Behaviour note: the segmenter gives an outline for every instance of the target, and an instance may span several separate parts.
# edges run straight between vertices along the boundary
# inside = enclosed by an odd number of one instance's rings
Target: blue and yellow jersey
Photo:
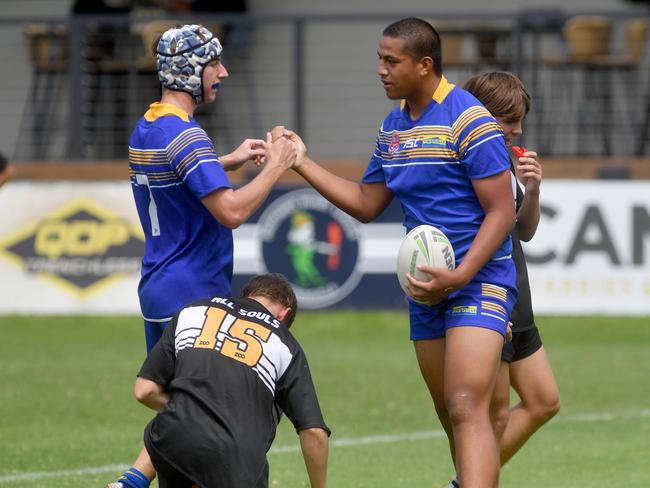
[[[378,134],[375,149],[363,178],[364,183],[384,182],[400,201],[404,212],[404,224],[407,231],[421,224],[434,225],[444,232],[452,243],[458,264],[466,253],[474,239],[484,218],[484,213],[472,185],[472,180],[484,178],[509,170],[510,164],[503,133],[495,120],[479,101],[469,93],[454,86],[443,77],[424,113],[415,121],[410,118],[404,102],[386,117]],[[508,236],[493,258],[503,258],[511,254],[511,242]]]
[[[201,202],[202,198],[219,189],[232,187],[214,151],[212,142],[202,128],[186,113],[173,105],[154,103],[139,121],[131,136],[129,148],[130,179],[139,217],[146,237],[140,284],[138,289],[141,307],[145,319],[152,321],[168,321],[179,308],[199,298],[216,294],[229,294],[232,276],[233,250],[232,231],[218,222]]]

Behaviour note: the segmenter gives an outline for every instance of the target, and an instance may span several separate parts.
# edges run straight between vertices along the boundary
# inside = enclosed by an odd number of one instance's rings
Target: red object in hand
[[[527,150],[524,146],[523,148],[518,146],[512,146],[512,150],[515,155],[517,158],[524,157],[524,156],[527,151]]]

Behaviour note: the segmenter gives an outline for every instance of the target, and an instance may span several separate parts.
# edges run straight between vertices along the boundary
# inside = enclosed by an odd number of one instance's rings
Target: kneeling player
[[[326,487],[329,430],[323,419],[305,355],[298,343],[288,330],[296,315],[297,301],[291,286],[281,275],[262,275],[254,278],[244,287],[241,298],[215,297],[194,302],[177,313],[159,341],[145,361],[136,379],[135,394],[138,401],[159,412],[144,430],[145,445],[158,475],[160,488],[210,487],[253,488],[268,486],[268,466],[266,454],[275,436],[276,427],[283,411],[289,417],[299,434],[303,455],[312,487]]]

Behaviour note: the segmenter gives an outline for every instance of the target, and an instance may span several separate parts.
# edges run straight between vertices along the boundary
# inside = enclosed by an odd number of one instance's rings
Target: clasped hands
[[[289,167],[296,170],[303,162],[307,155],[307,149],[304,143],[297,133],[287,129],[283,126],[275,126],[267,135],[267,143],[273,146],[277,144],[283,145],[288,143],[295,149],[296,153],[295,158]]]
[[[271,131],[267,133],[266,140],[258,139],[245,139],[232,153],[222,156],[220,160],[225,169],[229,171],[237,170],[248,161],[252,161],[257,167],[271,161],[287,169],[298,167],[306,156],[306,148],[302,140],[295,132],[288,130],[283,126],[275,126]]]

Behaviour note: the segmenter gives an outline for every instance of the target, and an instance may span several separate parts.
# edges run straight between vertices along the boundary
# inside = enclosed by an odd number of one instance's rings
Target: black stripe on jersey
[[[275,377],[277,378],[278,374],[277,368],[274,362],[267,356],[263,354],[262,357],[266,359],[268,363],[270,363],[273,367],[273,373],[272,373],[265,368],[269,373],[270,376]],[[261,359],[260,362],[257,364],[261,364]]]
[[[178,344],[178,350],[183,349],[183,348],[192,346],[196,339],[196,337],[189,337],[178,341],[177,346]]]

